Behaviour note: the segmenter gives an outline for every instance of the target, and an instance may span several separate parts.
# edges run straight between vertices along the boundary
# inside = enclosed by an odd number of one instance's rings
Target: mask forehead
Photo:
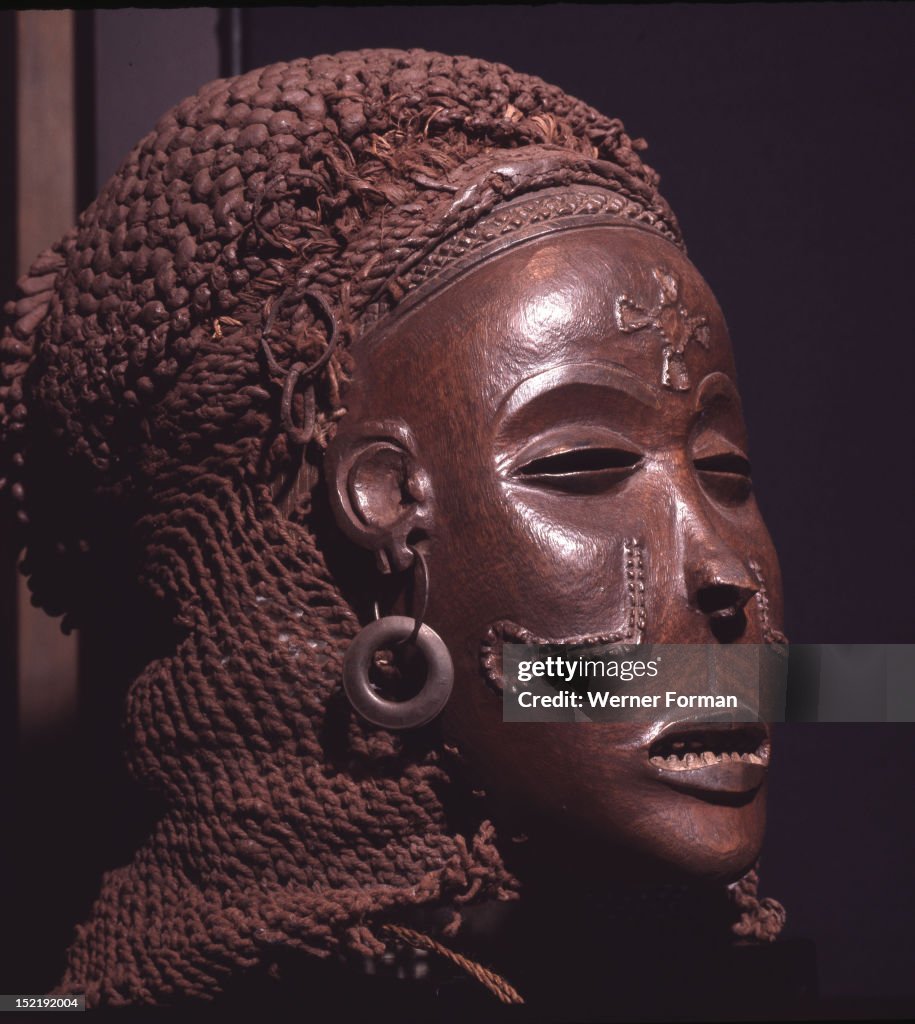
[[[558,232],[508,251],[474,268],[401,319],[371,351],[372,391],[378,393],[378,373],[386,378],[411,373],[410,366],[421,366],[426,387],[409,401],[447,403],[478,424],[491,422],[508,394],[523,381],[561,365],[578,362],[611,362],[621,366],[662,399],[677,399],[686,410],[695,406],[698,384],[711,373],[721,373],[735,381],[732,350],[724,318],[707,284],[676,246],[645,230],[604,225]],[[411,390],[395,388],[394,405]]]

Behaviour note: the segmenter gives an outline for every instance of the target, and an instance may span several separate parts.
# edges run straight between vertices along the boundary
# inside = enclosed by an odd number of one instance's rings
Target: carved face
[[[499,697],[480,670],[481,644],[494,623],[512,623],[547,641],[613,634],[660,643],[763,642],[782,617],[777,559],[751,491],[745,434],[726,324],[709,287],[677,248],[648,230],[604,225],[566,230],[519,245],[473,268],[356,350],[358,372],[330,458],[340,526],[396,569],[409,563],[406,541],[420,545],[427,556],[431,589],[426,620],[446,641],[455,663],[455,690],[442,719],[493,800],[495,811],[530,833],[586,841],[574,847],[637,870],[736,878],[757,856],[763,835],[765,787],[758,779],[735,792],[683,792],[652,761],[673,741],[716,751],[767,749],[767,736],[723,732],[713,743],[676,732],[677,711],[661,712],[651,724],[504,724]],[[634,571],[645,590],[631,587]]]

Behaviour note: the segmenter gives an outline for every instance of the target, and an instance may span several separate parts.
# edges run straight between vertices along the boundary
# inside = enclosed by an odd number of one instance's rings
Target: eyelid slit
[[[748,459],[736,452],[731,451],[699,458],[694,461],[695,468],[700,471],[732,474],[749,477],[751,476],[751,465]]]
[[[513,475],[521,477],[554,476],[578,473],[600,472],[610,470],[626,470],[634,468],[641,460],[642,456],[635,452],[614,447],[588,446],[561,451],[538,457],[517,468]]]

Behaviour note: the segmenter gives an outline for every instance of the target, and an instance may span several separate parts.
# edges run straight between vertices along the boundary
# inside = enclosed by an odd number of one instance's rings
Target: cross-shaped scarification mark
[[[690,384],[685,358],[685,350],[692,340],[707,349],[709,344],[709,330],[706,316],[691,316],[685,305],[681,304],[679,283],[673,275],[663,270],[654,268],[653,275],[659,286],[660,296],[656,305],[649,309],[641,306],[626,296],[618,297],[616,305],[616,318],[619,329],[625,334],[650,329],[657,330],[663,340],[662,385],[677,391],[689,390]]]

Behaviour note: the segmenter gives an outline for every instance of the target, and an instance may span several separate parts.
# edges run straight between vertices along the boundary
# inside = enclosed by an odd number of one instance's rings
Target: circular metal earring
[[[379,616],[376,602],[376,620],[360,630],[344,656],[343,681],[344,690],[354,709],[368,722],[384,728],[398,730],[420,727],[429,723],[445,708],[453,687],[454,670],[451,656],[442,638],[430,627],[423,623],[428,599],[428,572],[424,556],[418,549],[410,548],[414,555],[414,565],[421,566],[423,577],[423,598],[421,610],[416,618],[404,616]],[[426,663],[426,678],[420,692],[403,702],[383,698],[368,678],[375,652],[381,648],[415,643]]]

